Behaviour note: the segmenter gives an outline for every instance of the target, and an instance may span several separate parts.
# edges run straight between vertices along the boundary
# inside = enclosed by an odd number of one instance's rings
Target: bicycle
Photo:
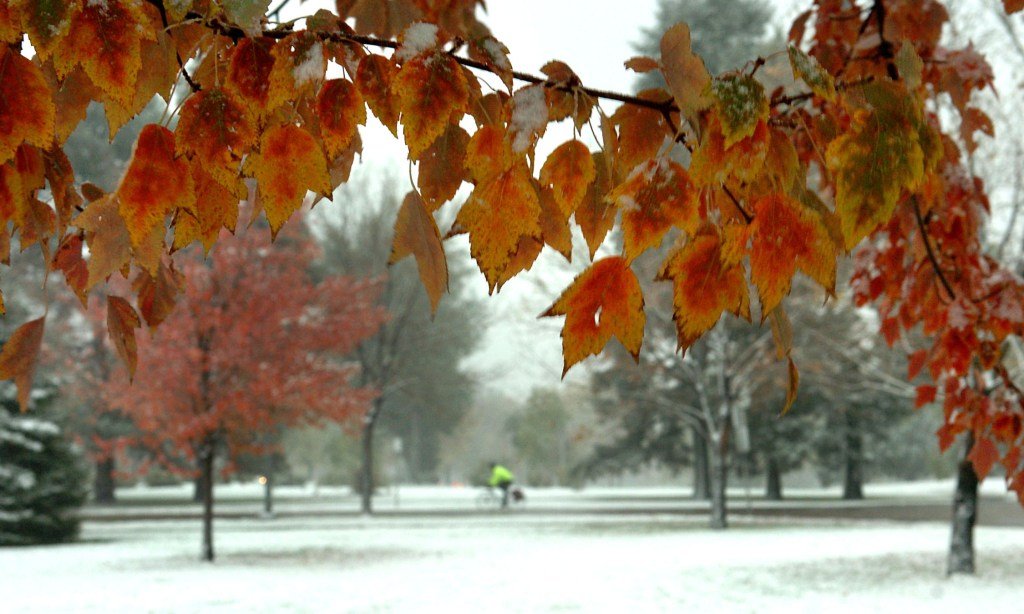
[[[476,508],[482,510],[492,510],[501,509],[502,495],[500,489],[488,486],[484,486],[480,491],[475,499]],[[515,486],[511,486],[509,494],[509,503],[508,508],[519,508],[525,506],[525,495],[521,487]]]

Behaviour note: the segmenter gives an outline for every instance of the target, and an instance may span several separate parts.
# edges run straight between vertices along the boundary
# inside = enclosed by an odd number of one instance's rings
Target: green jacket
[[[504,483],[509,483],[514,480],[514,476],[508,469],[501,465],[495,465],[492,471],[491,476],[488,482],[490,486],[498,486]]]

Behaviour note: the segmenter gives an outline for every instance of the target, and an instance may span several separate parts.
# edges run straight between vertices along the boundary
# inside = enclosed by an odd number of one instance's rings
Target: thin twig
[[[933,250],[925,223],[921,213],[917,198],[913,199],[914,214],[922,237],[922,241],[925,247],[927,255],[938,278],[949,296],[950,300],[956,300],[956,295],[942,270]]]

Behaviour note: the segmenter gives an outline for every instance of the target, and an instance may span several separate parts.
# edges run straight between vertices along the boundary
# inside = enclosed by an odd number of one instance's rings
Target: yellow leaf
[[[446,258],[438,228],[433,218],[427,210],[425,204],[416,192],[412,191],[405,197],[396,221],[393,245],[389,264],[393,264],[411,254],[415,256],[420,277],[431,303],[432,313],[436,313],[440,298],[448,289],[448,272]]]

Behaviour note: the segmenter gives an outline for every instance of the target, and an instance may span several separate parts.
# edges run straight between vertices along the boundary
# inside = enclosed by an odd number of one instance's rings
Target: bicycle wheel
[[[498,497],[490,489],[482,489],[475,499],[475,507],[480,510],[494,509],[499,505],[500,501]]]

